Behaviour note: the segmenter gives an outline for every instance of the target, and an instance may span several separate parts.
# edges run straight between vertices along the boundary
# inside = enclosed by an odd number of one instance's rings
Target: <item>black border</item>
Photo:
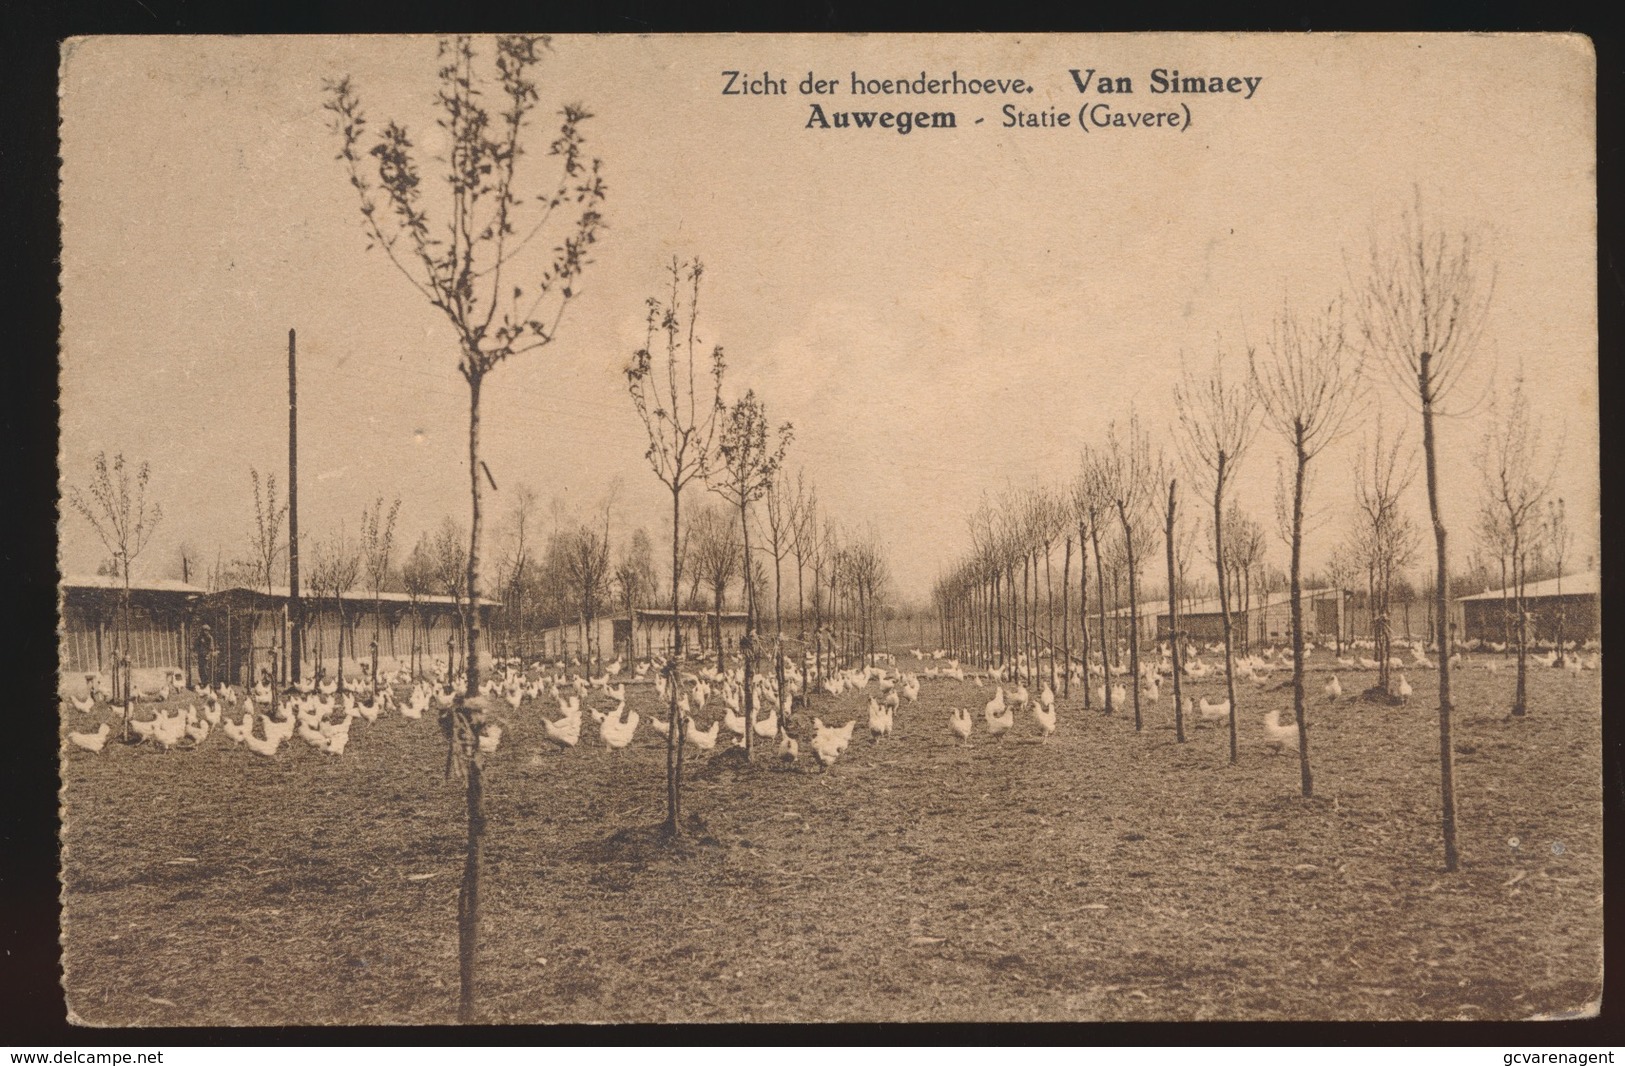
[[[56,342],[59,323],[57,300],[56,74],[58,40],[78,34],[309,33],[483,31],[536,27],[555,32],[764,32],[1248,30],[1302,31],[1579,31],[1592,37],[1598,56],[1600,383],[1604,411],[1618,394],[1618,344],[1625,303],[1625,265],[1617,196],[1623,124],[1619,109],[1625,65],[1613,25],[1592,10],[1564,4],[1250,5],[1244,14],[1186,2],[1151,12],[1136,4],[1055,12],[1007,3],[926,14],[825,0],[788,5],[721,3],[708,8],[643,2],[555,7],[485,3],[478,9],[414,0],[389,4],[199,0],[41,0],[11,5],[2,13],[7,129],[0,150],[7,284],[6,348],[0,362],[6,454],[18,455],[4,470],[5,520],[0,522],[0,614],[11,622],[0,725],[0,1043],[57,1047],[295,1044],[459,1045],[826,1044],[830,1043],[1220,1045],[1254,1044],[1579,1046],[1625,1043],[1625,1000],[1610,981],[1597,1020],[1545,1023],[1183,1023],[627,1026],[178,1029],[92,1029],[67,1026],[58,965],[56,754],[55,689]],[[1625,901],[1620,875],[1625,846],[1625,727],[1612,713],[1620,666],[1604,657],[1606,959],[1618,960]],[[1604,555],[1613,555],[1618,527],[1613,473],[1603,464]],[[1619,575],[1603,564],[1604,611],[1618,601]],[[1602,453],[1619,445],[1616,422],[1601,419]]]

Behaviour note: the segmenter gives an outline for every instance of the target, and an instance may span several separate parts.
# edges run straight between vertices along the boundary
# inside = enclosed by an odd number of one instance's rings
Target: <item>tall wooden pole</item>
[[[289,522],[289,636],[287,642],[287,661],[290,679],[295,682],[301,680],[302,640],[302,619],[299,574],[297,483],[297,415],[295,330],[290,328],[288,335],[288,512]]]

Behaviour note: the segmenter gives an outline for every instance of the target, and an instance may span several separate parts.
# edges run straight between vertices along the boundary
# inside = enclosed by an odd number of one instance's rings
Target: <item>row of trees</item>
[[[1472,239],[1428,228],[1419,206],[1405,216],[1394,240],[1374,240],[1365,276],[1351,279],[1355,294],[1306,311],[1285,307],[1260,343],[1245,346],[1246,373],[1236,373],[1221,350],[1205,373],[1187,371],[1173,398],[1174,424],[1155,436],[1176,446],[1158,448],[1137,415],[1110,424],[1101,440],[1083,446],[1079,470],[1067,486],[1009,491],[969,517],[973,551],[938,582],[934,595],[945,642],[980,662],[1021,664],[1028,677],[1045,676],[1067,687],[1071,668],[1056,669],[1057,650],[1065,661],[1111,666],[1121,639],[1132,678],[1141,677],[1137,585],[1162,532],[1177,738],[1184,740],[1178,589],[1187,582],[1192,534],[1180,532],[1180,491],[1192,489],[1206,515],[1199,527],[1218,593],[1229,704],[1230,760],[1237,760],[1233,595],[1257,562],[1263,537],[1229,498],[1236,474],[1261,428],[1281,445],[1275,500],[1276,529],[1289,552],[1293,693],[1302,793],[1314,792],[1304,688],[1303,549],[1311,528],[1313,475],[1324,452],[1362,421],[1374,384],[1386,376],[1389,397],[1417,414],[1434,548],[1430,637],[1437,659],[1442,829],[1446,869],[1457,868],[1451,713],[1450,556],[1441,501],[1436,419],[1470,409],[1456,394],[1476,358],[1493,286],[1493,271],[1483,271]],[[1399,505],[1417,470],[1403,433],[1389,433],[1378,417],[1355,465],[1356,529],[1334,554],[1327,576],[1341,589],[1363,573],[1376,642],[1387,663],[1394,589],[1420,549],[1421,535]],[[1481,548],[1500,560],[1518,588],[1542,506],[1556,555],[1568,544],[1561,502],[1545,503],[1550,480],[1536,461],[1522,390],[1515,390],[1487,431],[1479,460],[1487,488],[1479,522]],[[1073,655],[1070,601],[1073,550],[1077,553],[1080,613],[1088,603],[1092,559],[1101,648],[1093,648],[1090,627],[1078,626],[1078,655]],[[1112,586],[1125,585],[1130,617],[1126,634],[1114,634],[1107,613],[1108,569]],[[1061,632],[1056,640],[1050,560],[1058,541],[1062,557]],[[1140,683],[1132,685],[1135,728],[1141,728]],[[1513,714],[1523,714],[1522,666]],[[1522,631],[1528,618],[1520,603],[1512,613]],[[1108,684],[1105,712],[1116,710]]]

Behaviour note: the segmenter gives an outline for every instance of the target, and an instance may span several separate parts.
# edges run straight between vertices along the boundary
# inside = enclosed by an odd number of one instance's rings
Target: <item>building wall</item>
[[[1529,630],[1531,642],[1546,643],[1556,639],[1560,616],[1564,640],[1590,640],[1600,636],[1600,606],[1598,598],[1590,594],[1573,596],[1552,596],[1525,600],[1530,617]],[[1510,627],[1515,626],[1515,610],[1509,598],[1504,609],[1501,599],[1459,601],[1464,614],[1462,639],[1503,642]]]

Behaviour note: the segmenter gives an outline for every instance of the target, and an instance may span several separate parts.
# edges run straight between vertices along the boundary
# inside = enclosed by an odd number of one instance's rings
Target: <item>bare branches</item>
[[[548,43],[544,36],[508,35],[494,39],[493,76],[477,76],[473,39],[463,35],[441,41],[437,123],[448,139],[443,177],[449,202],[432,211],[427,203],[417,147],[404,124],[387,122],[370,148],[365,146],[368,121],[349,76],[324,80],[325,104],[351,184],[357,194],[365,232],[427,301],[443,313],[459,337],[461,374],[472,382],[507,358],[551,343],[604,221],[599,210],[606,193],[599,160],[585,158],[581,126],[591,115],[576,103],[560,108],[561,124],[545,155],[556,158],[557,173],[530,196],[519,193],[534,180],[520,170],[524,152],[521,135],[540,99],[532,75]],[[532,260],[521,256],[562,207],[575,215],[549,252]],[[506,104],[494,115],[484,104],[487,78]]]
[[[1368,349],[1380,360],[1399,396],[1413,402],[1425,358],[1431,362],[1430,394],[1422,400],[1437,405],[1447,400],[1475,353],[1485,323],[1496,280],[1493,266],[1484,277],[1476,261],[1480,251],[1468,234],[1451,235],[1427,226],[1419,196],[1414,206],[1403,215],[1397,235],[1388,244],[1372,239],[1369,270],[1358,306],[1359,327]]]
[[[67,494],[68,501],[90,525],[108,552],[120,577],[127,586],[134,561],[142,552],[163,515],[161,505],[154,504],[148,512],[146,496],[150,477],[150,465],[144,461],[135,470],[133,479],[122,453],[115,454],[110,464],[105,452],[100,452],[93,461],[93,476],[86,487],[71,486]]]
[[[748,389],[745,396],[730,407],[723,425],[717,450],[721,468],[713,472],[712,489],[735,505],[743,508],[765,496],[773,485],[793,434],[793,427],[787,421],[771,432],[775,440],[769,443],[770,430],[764,404]]]
[[[1344,433],[1351,415],[1361,401],[1361,353],[1347,343],[1341,303],[1333,300],[1307,319],[1287,307],[1275,321],[1266,344],[1268,356],[1261,359],[1256,351],[1249,349],[1249,367],[1266,422],[1306,459],[1312,458]]]
[[[384,498],[379,495],[370,509],[364,507],[361,518],[361,555],[364,560],[370,587],[376,596],[381,591],[390,571],[393,548],[393,535],[402,500],[399,496],[395,498],[386,515],[383,510]]]
[[[287,501],[278,504],[275,473],[269,474],[264,481],[264,494],[262,498],[261,480],[256,468],[251,468],[256,523],[251,531],[252,561],[257,584],[270,592],[274,580],[276,560],[285,550],[280,542],[282,524],[288,512]]]
[[[1197,378],[1186,365],[1182,382],[1175,387],[1174,398],[1180,429],[1177,439],[1180,453],[1186,468],[1221,498],[1226,485],[1256,434],[1259,395],[1249,377],[1226,379],[1226,356],[1222,348],[1216,352],[1207,376]],[[1249,367],[1254,353],[1249,349]]]
[[[700,283],[704,270],[699,260],[680,262],[674,258],[668,269],[671,279],[669,299],[649,298],[646,303],[647,343],[632,356],[624,370],[632,403],[646,429],[650,443],[645,455],[658,479],[676,493],[696,478],[708,478],[714,465],[716,436],[725,407],[720,394],[725,365],[723,347],[714,345],[708,357],[700,355],[701,343],[696,332]]]

